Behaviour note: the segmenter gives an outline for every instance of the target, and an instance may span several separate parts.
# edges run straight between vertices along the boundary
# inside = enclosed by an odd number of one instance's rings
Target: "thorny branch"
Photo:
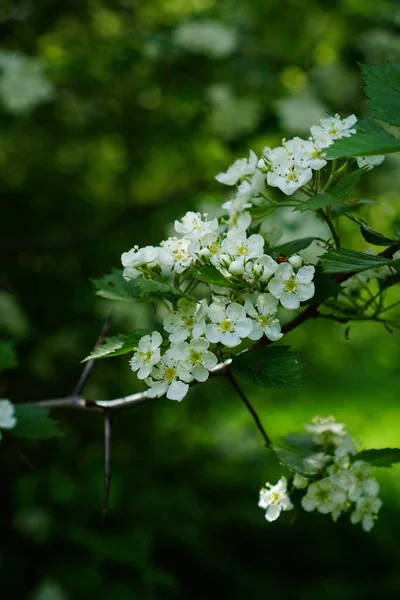
[[[156,400],[153,398],[149,398],[145,391],[110,400],[92,400],[86,399],[77,394],[70,395],[62,398],[50,399],[37,401],[30,404],[46,408],[73,408],[94,410],[98,412],[108,409],[114,412],[132,408]],[[282,331],[285,335],[309,319],[321,317],[318,311],[320,304],[310,305],[282,328]],[[210,372],[210,377],[225,375],[232,359],[228,359],[216,365]],[[269,339],[263,338],[255,343],[249,350],[266,347],[272,343]],[[379,254],[384,257],[390,258],[398,249],[398,245],[392,245]],[[338,283],[342,283],[356,273],[352,273],[339,274],[335,278]]]

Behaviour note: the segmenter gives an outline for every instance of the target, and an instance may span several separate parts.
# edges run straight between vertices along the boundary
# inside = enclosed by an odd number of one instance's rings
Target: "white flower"
[[[327,162],[324,158],[324,154],[323,150],[319,148],[311,141],[296,137],[294,138],[283,142],[284,147],[289,155],[292,156],[297,163],[302,164],[303,168],[309,167],[314,170],[319,170],[325,166]]]
[[[15,414],[15,408],[13,404],[7,399],[0,399],[0,428],[7,429],[12,429],[16,425],[17,421]],[[0,432],[0,440],[2,437],[1,430]]]
[[[153,267],[157,265],[160,248],[159,247],[147,246],[140,248],[136,244],[130,251],[126,252],[121,255],[121,261],[124,268],[123,276],[127,279],[132,279],[138,277],[141,273],[136,267]]]
[[[302,499],[301,503],[303,508],[308,512],[315,510],[323,514],[329,513],[341,508],[346,501],[346,492],[332,483],[328,477],[317,482],[311,483],[307,490],[307,494]]]
[[[276,341],[282,338],[280,321],[275,317],[277,310],[278,300],[270,294],[262,294],[257,297],[255,305],[248,299],[245,302],[244,306],[247,313],[252,320],[253,328],[251,332],[248,336],[250,340],[258,340],[264,335],[272,341]]]
[[[363,497],[358,500],[356,504],[356,508],[354,512],[350,515],[350,520],[352,524],[358,524],[361,520],[363,529],[368,533],[373,527],[378,513],[382,505],[382,501],[378,498],[374,497]]]
[[[150,376],[145,381],[149,386],[147,393],[148,397],[162,397],[165,393],[168,399],[180,401],[184,398],[188,391],[189,387],[188,383],[193,382],[193,376],[189,365],[179,360],[179,352],[175,355],[174,346],[171,346],[169,350],[161,357],[161,361],[153,367]]]
[[[379,485],[375,478],[373,477],[371,465],[364,461],[359,460],[352,465],[349,470],[354,480],[354,482],[349,492],[349,496],[350,500],[357,501],[363,496],[372,497],[376,497],[379,492]]]
[[[245,308],[239,304],[233,302],[227,305],[220,302],[213,302],[209,308],[208,314],[211,324],[206,325],[206,336],[209,341],[213,343],[220,342],[226,346],[231,348],[240,344],[242,338],[247,338],[253,327],[252,320],[246,316]]]
[[[296,254],[289,257],[288,261],[295,269],[299,269],[303,264],[303,258],[299,255]]]
[[[144,379],[149,376],[153,366],[159,362],[161,357],[160,346],[163,340],[161,334],[155,330],[151,335],[144,335],[139,341],[138,346],[130,362],[130,365],[133,371],[138,371],[137,375],[139,379]]]
[[[240,180],[248,175],[252,175],[255,171],[257,163],[257,157],[255,153],[251,149],[249,159],[242,158],[235,161],[228,169],[226,173],[220,173],[216,176],[216,180],[221,183],[229,186],[234,185]]]
[[[243,258],[248,259],[261,257],[263,254],[263,250],[265,242],[263,237],[258,234],[253,234],[247,237],[245,232],[235,229],[231,229],[228,233],[226,238],[223,240],[221,248],[223,252],[235,258]]]
[[[178,361],[182,361],[188,365],[191,373],[196,381],[203,382],[208,379],[210,370],[215,367],[218,361],[217,357],[211,352],[208,349],[210,345],[209,341],[200,337],[199,338],[193,339],[188,343],[183,341],[174,346],[174,355]]]
[[[186,268],[190,267],[194,260],[189,251],[190,241],[186,239],[169,238],[168,240],[161,242],[161,248],[159,254],[159,259],[162,267],[165,267],[169,270],[173,270],[178,273],[182,273]]]
[[[319,148],[324,148],[330,146],[336,139],[340,139],[345,137],[349,137],[357,131],[353,127],[357,120],[356,115],[352,115],[342,120],[337,113],[334,117],[326,118],[321,120],[319,125],[312,126],[310,129],[315,145]]]
[[[365,168],[366,170],[370,170],[379,165],[383,163],[385,156],[383,155],[374,155],[370,156],[356,157],[358,167],[361,168]]]
[[[315,287],[312,281],[315,270],[314,266],[304,266],[300,268],[296,274],[292,265],[287,262],[282,262],[278,267],[273,278],[268,285],[268,289],[272,295],[279,299],[282,305],[288,309],[296,309],[300,306],[300,302],[305,301],[313,297],[315,292]]]
[[[264,254],[254,260],[248,261],[245,265],[243,277],[248,283],[253,283],[258,281],[264,284],[269,281],[276,271],[278,267],[278,263],[271,257]]]
[[[217,217],[210,221],[202,220],[202,219],[202,214],[189,211],[184,216],[181,221],[175,221],[175,230],[179,233],[185,236],[186,239],[193,240],[198,240],[207,236],[211,233],[212,240],[214,241],[215,232],[218,228],[218,222]],[[203,215],[206,219],[207,214]]]
[[[278,163],[278,160],[273,163],[273,169],[267,173],[267,184],[273,187],[278,187],[281,191],[287,195],[291,195],[297,190],[307,184],[312,178],[312,171],[310,167],[304,166],[301,161],[296,160],[296,158],[290,156],[285,152],[280,157]]]
[[[266,510],[265,518],[270,522],[271,522],[277,519],[282,511],[292,510],[293,506],[287,493],[287,481],[285,477],[282,477],[274,487],[267,483],[267,488],[261,488],[258,506]]]
[[[206,325],[205,318],[208,308],[207,303],[204,299],[198,303],[182,298],[177,301],[177,310],[166,315],[163,322],[164,329],[168,332],[170,341],[175,343],[186,340],[189,336],[197,338],[204,334]]]
[[[313,417],[313,424],[304,424],[305,429],[311,433],[314,433],[318,435],[322,434],[326,432],[330,432],[336,435],[345,435],[345,423],[337,423],[335,417],[331,416],[326,418],[320,417]]]

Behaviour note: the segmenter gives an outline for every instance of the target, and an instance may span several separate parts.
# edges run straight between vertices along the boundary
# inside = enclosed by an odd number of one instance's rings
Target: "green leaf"
[[[185,298],[190,300],[194,300],[193,298],[181,291],[181,290],[163,282],[159,282],[148,279],[143,279],[141,278],[136,280],[136,285],[139,290],[139,297],[140,301],[149,301],[166,299],[174,303],[180,298]]]
[[[366,222],[361,219],[358,219],[350,215],[347,215],[348,218],[360,225],[360,230],[363,237],[368,243],[379,246],[390,246],[394,244],[400,244],[400,240],[396,240],[388,237],[378,232],[369,226]]]
[[[140,339],[145,335],[151,335],[152,330],[138,330],[128,336],[124,335],[119,335],[110,337],[106,337],[104,343],[95,347],[91,353],[81,362],[85,362],[89,360],[119,356],[133,351],[137,346]]]
[[[303,203],[297,206],[292,210],[296,211],[303,212],[310,210],[319,210],[327,207],[337,203],[338,199],[328,193],[324,194],[318,194],[309,198]]]
[[[308,477],[316,475],[326,466],[326,454],[322,452],[306,455],[302,453],[288,450],[274,445],[273,450],[279,461],[290,470],[303,476]]]
[[[361,272],[373,268],[384,266],[386,265],[396,267],[400,265],[400,259],[395,260],[380,256],[374,256],[364,253],[358,251],[342,249],[336,249],[328,252],[321,257],[321,262],[323,271],[330,274],[339,273]]]
[[[360,199],[358,200],[347,200],[341,204],[337,204],[332,207],[331,212],[334,214],[339,214],[353,212],[357,211],[364,205],[378,205],[379,203],[375,201],[368,199]]]
[[[362,460],[368,462],[373,466],[380,467],[390,467],[396,463],[400,463],[400,448],[383,448],[381,449],[373,449],[365,450],[357,454],[355,457],[356,460]]]
[[[381,281],[381,289],[382,291],[391,287],[399,283],[400,283],[400,273],[396,273],[387,277],[385,280]]]
[[[61,434],[58,428],[58,424],[53,418],[49,416],[49,410],[44,408],[27,404],[23,404],[21,405],[15,405],[17,424],[12,430],[12,434],[18,437],[33,439],[48,439],[60,436]]]
[[[391,61],[387,61],[384,65],[360,65],[362,72],[365,86],[364,87],[365,93],[369,97],[368,104],[374,111],[374,116],[392,125],[400,126],[400,63]]]
[[[135,301],[138,302],[145,302],[152,301],[156,299],[166,299],[174,302],[181,297],[193,299],[180,290],[163,282],[159,282],[148,279],[140,278],[128,281],[123,278],[123,270],[113,269],[112,273],[98,280],[93,280],[98,295],[108,299],[129,302]]]
[[[295,387],[300,385],[303,380],[303,365],[299,359],[299,354],[294,352],[288,352],[290,346],[272,346],[262,349],[257,349],[246,352],[234,358],[232,362],[231,368],[234,374],[240,378],[250,383],[263,387]]]
[[[258,220],[270,215],[272,211],[273,207],[274,206],[270,204],[268,205],[263,204],[261,205],[253,206],[246,211],[250,213],[252,220]]]
[[[307,237],[294,240],[280,245],[269,250],[268,252],[273,258],[277,258],[281,255],[286,256],[291,256],[308,247],[319,238],[313,237]]]
[[[315,287],[315,293],[313,297],[308,301],[303,303],[305,305],[310,305],[319,304],[323,303],[326,299],[333,297],[337,297],[342,290],[340,284],[326,273],[323,272],[321,267],[322,266],[318,265],[315,270],[315,274],[313,279]]]
[[[394,138],[394,136],[375,121],[367,117],[363,117],[358,119],[354,127],[359,131],[366,133],[376,134],[381,136],[385,136],[390,138]]]
[[[331,188],[329,193],[336,198],[341,202],[345,201],[350,193],[360,180],[361,176],[365,174],[366,170],[364,169],[358,169],[352,172],[341,180]]]
[[[288,445],[295,449],[305,453],[309,454],[313,452],[319,447],[314,443],[312,435],[304,433],[293,433],[282,437],[281,439]]]
[[[129,302],[136,300],[140,292],[136,284],[136,280],[132,280],[128,281],[124,279],[122,270],[117,269],[113,269],[111,274],[105,275],[102,279],[92,280],[96,290],[96,294],[104,298]]]
[[[194,269],[192,274],[194,278],[202,282],[222,287],[237,287],[241,285],[231,281],[223,276],[214,266],[210,265],[206,265],[204,266],[199,266]]]
[[[364,156],[393,153],[400,151],[400,141],[394,138],[382,135],[363,133],[357,133],[348,138],[339,139],[332,145],[326,149],[326,155],[328,159],[337,159],[349,157]]]
[[[14,349],[14,345],[12,342],[4,340],[0,340],[0,372],[4,370],[10,369],[14,368],[18,366],[18,362],[16,354]]]

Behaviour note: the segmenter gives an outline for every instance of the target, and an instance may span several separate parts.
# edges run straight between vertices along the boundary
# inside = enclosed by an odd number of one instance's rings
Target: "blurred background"
[[[213,179],[235,159],[294,135],[307,136],[308,127],[329,112],[367,114],[357,62],[381,63],[387,59],[400,60],[400,4],[394,0],[289,0],[284,3],[273,0],[145,0],[91,0],[2,0],[0,7],[0,168],[2,215],[0,222],[0,327],[2,337],[16,342],[20,365],[1,380],[0,395],[21,402],[70,394],[79,378],[82,359],[90,352],[112,306],[112,335],[152,325],[152,312],[137,304],[116,305],[95,296],[90,281],[120,266],[120,254],[135,245],[156,244],[171,233],[172,221],[195,207],[212,213],[228,192]],[[106,527],[102,528],[103,449],[101,416],[67,411],[56,413],[64,437],[38,443],[7,438],[0,445],[2,489],[0,568],[1,596],[6,600],[109,600],[242,599],[244,595],[301,599],[334,598],[358,599],[399,598],[400,586],[398,543],[400,508],[400,468],[377,471],[384,503],[376,528],[368,535],[343,516],[335,526],[328,516],[292,511],[270,525],[257,505],[259,487],[280,477],[281,468],[268,460],[249,415],[224,382],[215,380],[193,389],[181,404],[165,400],[130,411],[115,420],[110,513]],[[273,439],[299,429],[316,414],[334,414],[367,447],[399,446],[399,336],[376,324],[352,324],[347,341],[343,324],[310,321],[285,339],[302,353],[308,378],[302,389],[248,391]],[[398,225],[400,162],[393,156],[363,181],[362,197],[377,200],[372,225],[388,234]],[[141,390],[124,356],[98,363],[84,392],[88,397],[107,399]],[[313,235],[318,224],[312,217],[282,211],[275,225],[291,236]],[[346,243],[361,250],[367,247],[353,226],[345,228]],[[369,221],[368,205],[360,215]]]

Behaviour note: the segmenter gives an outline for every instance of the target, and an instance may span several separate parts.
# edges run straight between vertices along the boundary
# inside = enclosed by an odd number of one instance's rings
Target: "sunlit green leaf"
[[[400,125],[400,62],[387,61],[384,65],[366,65],[362,64],[361,68],[365,85],[364,90],[369,99],[368,104],[374,111],[374,116],[392,125],[396,126]]]
[[[332,159],[361,156],[366,156],[392,153],[400,151],[400,141],[396,139],[381,135],[365,133],[358,133],[346,138],[337,140],[335,143],[326,149],[327,158]]]
[[[358,251],[342,249],[338,249],[330,251],[322,256],[321,259],[322,268],[325,273],[340,273],[361,272],[372,268],[381,267],[386,265],[395,267],[400,265],[400,259],[395,260],[380,256],[375,256],[364,253]]]
[[[81,362],[85,362],[89,360],[109,357],[113,357],[132,352],[142,337],[146,335],[151,335],[152,330],[138,330],[128,336],[124,335],[119,335],[105,338],[104,343],[94,348],[93,351]]]

